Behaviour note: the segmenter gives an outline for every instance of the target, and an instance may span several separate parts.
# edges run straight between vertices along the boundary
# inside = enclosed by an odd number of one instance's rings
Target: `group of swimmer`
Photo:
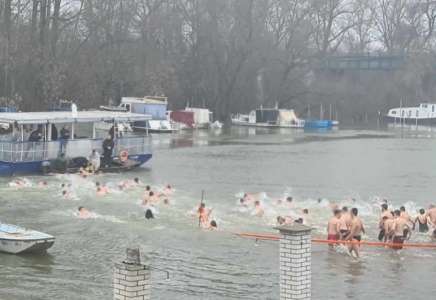
[[[386,247],[396,250],[402,249],[405,241],[410,239],[412,231],[416,229],[416,224],[418,224],[417,230],[422,233],[426,233],[432,230],[431,234],[433,238],[436,238],[436,207],[431,204],[427,212],[423,208],[419,210],[419,215],[414,218],[411,217],[404,206],[394,210],[390,210],[388,206],[387,200],[383,200],[381,207],[381,213],[379,221],[379,230],[378,241],[386,243]],[[358,209],[353,207],[350,211],[345,205],[341,210],[337,207],[333,209],[333,217],[328,221],[327,228],[327,239],[330,241],[352,241],[351,243],[347,243],[350,254],[359,257],[359,243],[363,234],[365,234],[365,229],[362,221],[358,214]],[[329,245],[332,247],[333,243]]]

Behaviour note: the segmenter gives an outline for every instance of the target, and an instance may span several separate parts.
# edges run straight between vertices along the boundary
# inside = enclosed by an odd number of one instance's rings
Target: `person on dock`
[[[104,167],[108,167],[111,165],[113,152],[114,147],[114,143],[113,139],[111,135],[108,135],[106,139],[104,140],[102,145],[103,149],[103,165]]]
[[[328,222],[327,227],[327,232],[328,234],[327,239],[330,241],[335,241],[339,240],[340,236],[340,225],[341,211],[337,209],[333,211],[333,215]],[[331,243],[328,245],[332,248],[335,244],[336,243]]]
[[[365,232],[364,226],[362,221],[358,215],[358,209],[356,208],[352,208],[351,211],[351,217],[350,230],[348,236],[344,239],[352,242],[354,243],[349,244],[348,248],[351,256],[354,253],[356,257],[360,257],[360,246],[359,242],[361,241],[361,237]]]
[[[99,153],[96,149],[93,149],[91,154],[89,158],[89,161],[92,167],[92,170],[94,173],[98,171],[100,167],[101,161],[101,157]]]
[[[404,241],[410,237],[410,228],[408,222],[408,221],[401,217],[401,212],[400,210],[396,210],[395,209],[394,214],[395,215],[393,228],[391,230],[393,238],[392,240],[393,244],[391,248],[395,250],[399,250],[403,248],[402,243],[403,245]]]
[[[427,233],[429,230],[428,219],[426,214],[425,209],[421,208],[419,211],[419,214],[415,219],[413,223],[413,228],[411,229],[415,230],[416,223],[418,223],[418,231],[422,233]]]

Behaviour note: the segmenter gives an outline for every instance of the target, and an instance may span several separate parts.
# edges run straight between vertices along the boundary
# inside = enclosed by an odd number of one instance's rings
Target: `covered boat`
[[[148,145],[148,135],[120,135],[117,131],[118,123],[126,122],[145,121],[151,118],[147,115],[124,112],[94,111],[73,111],[69,112],[57,111],[55,112],[34,112],[0,113],[0,123],[6,123],[11,125],[12,129],[8,134],[1,136],[0,145],[0,175],[12,175],[22,173],[67,172],[69,168],[73,170],[83,165],[86,160],[94,150],[103,154],[103,141],[110,136],[111,146],[110,161],[105,166],[111,170],[118,169],[130,169],[134,166],[139,166],[151,159],[152,155]],[[108,132],[97,132],[95,124],[100,122],[112,122],[113,125]]]
[[[390,123],[399,124],[424,125],[436,125],[436,103],[422,103],[415,107],[399,107],[390,109],[385,117],[386,121]]]
[[[13,254],[44,252],[48,249],[54,244],[55,238],[48,234],[37,231],[31,230],[26,229],[15,225],[5,224],[0,224],[0,251]]]
[[[304,120],[298,118],[294,110],[281,109],[275,108],[262,108],[255,110],[251,111],[249,115],[244,114],[240,114],[232,115],[231,120],[233,125],[244,126],[260,127],[277,128],[300,128],[304,127]]]

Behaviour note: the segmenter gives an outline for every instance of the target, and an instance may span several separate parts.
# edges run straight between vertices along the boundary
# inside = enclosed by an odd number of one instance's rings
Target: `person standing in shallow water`
[[[333,212],[334,215],[329,221],[327,225],[327,232],[328,234],[327,239],[330,241],[335,241],[339,240],[340,236],[340,225],[341,211],[337,209]],[[335,244],[336,243],[331,243],[329,245],[332,249]]]
[[[358,216],[358,209],[356,208],[352,208],[351,213],[351,218],[350,231],[348,235],[345,239],[352,242],[354,242],[349,245],[349,251],[352,256],[352,252],[353,253],[358,257],[360,256],[359,249],[360,247],[361,235],[365,233],[365,231],[362,220]]]
[[[413,231],[415,228],[417,222],[418,224],[418,231],[422,233],[426,233],[429,231],[428,220],[424,209],[422,207],[419,212],[420,213],[415,219],[413,225]]]

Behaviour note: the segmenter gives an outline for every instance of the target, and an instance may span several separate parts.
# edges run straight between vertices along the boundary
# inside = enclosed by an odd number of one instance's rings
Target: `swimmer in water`
[[[352,208],[351,213],[351,221],[349,233],[345,240],[351,241],[356,243],[349,244],[348,248],[351,256],[354,253],[356,257],[359,257],[359,251],[360,247],[361,235],[365,233],[365,231],[362,220],[358,216],[358,209],[356,208]]]
[[[217,223],[215,220],[212,220],[209,225],[209,228],[208,229],[212,231],[218,230]]]
[[[240,202],[239,200],[240,205],[247,208],[248,206],[247,202],[244,198],[240,198]]]
[[[327,240],[331,241],[335,241],[339,240],[340,236],[340,225],[341,211],[339,210],[334,210],[333,215],[328,222],[327,227],[327,234],[328,232]],[[336,243],[331,243],[329,245],[332,249],[335,244]]]
[[[48,185],[47,181],[41,181],[38,183],[38,187],[43,188],[47,188],[48,186]]]
[[[205,203],[202,202],[199,207],[198,210],[199,225],[203,228],[208,228],[210,215],[211,215],[212,211],[211,209],[207,209]]]
[[[340,221],[340,239],[343,240],[349,235],[351,227],[352,219],[351,213],[348,212],[348,207],[344,206],[342,209]]]
[[[145,213],[145,219],[149,220],[150,219],[154,219],[154,215],[153,211],[151,207],[150,207],[146,209],[144,213]]]
[[[422,233],[426,233],[429,231],[428,220],[425,211],[425,209],[421,208],[419,211],[419,215],[416,217],[414,222],[413,223],[413,231],[415,228],[417,222],[418,224],[418,231]]]
[[[258,217],[262,217],[264,214],[264,210],[261,205],[259,200],[256,200],[254,205],[255,205],[254,209],[253,214],[254,215]]]
[[[63,190],[62,193],[63,198],[66,199],[70,199],[70,194],[67,190]]]
[[[173,190],[170,184],[167,184],[165,188],[163,189],[162,193],[164,196],[168,196],[167,197],[172,195],[173,194]]]
[[[410,216],[406,211],[405,207],[403,206],[401,206],[400,209],[400,213],[401,215],[399,216],[407,221],[409,226],[412,227],[414,223],[414,222]]]
[[[95,217],[95,214],[92,213],[85,208],[81,206],[78,209],[79,214],[78,217],[82,219],[87,219],[93,217]]]
[[[393,241],[392,239],[393,243],[392,249],[397,250],[399,250],[403,248],[402,244],[403,244],[406,239],[410,238],[410,228],[408,223],[405,219],[401,217],[401,211],[399,210],[395,210],[394,214],[395,216],[394,221],[394,225],[392,229]]]
[[[392,219],[393,217],[391,212],[388,208],[388,207],[387,203],[383,203],[381,206],[381,214],[379,224],[380,231],[378,237],[379,241],[387,240],[385,238],[386,233],[385,228],[385,223],[386,219]]]
[[[170,205],[170,203],[168,198],[166,198],[163,200],[163,204],[168,205]]]
[[[281,216],[277,216],[277,225],[285,225],[286,220],[285,219],[285,218]]]

